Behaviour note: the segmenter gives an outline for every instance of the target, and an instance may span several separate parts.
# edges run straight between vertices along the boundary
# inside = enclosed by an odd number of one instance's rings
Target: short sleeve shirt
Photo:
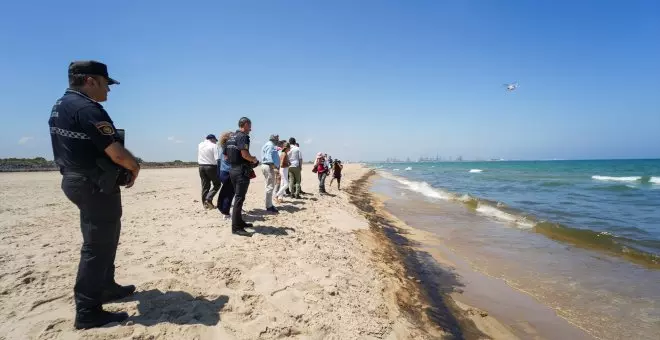
[[[245,150],[249,151],[250,143],[250,136],[242,132],[237,132],[236,137],[236,145],[239,150]]]
[[[236,131],[228,140],[224,153],[228,155],[230,164],[234,165],[238,165],[249,164],[249,161],[244,159],[241,155],[241,150],[245,150],[249,151],[250,143],[250,139],[248,135],[240,131]]]
[[[120,139],[113,122],[102,106],[81,92],[68,89],[63,96],[57,100],[51,111],[49,125],[52,145],[55,162],[62,168],[87,170],[96,168],[96,159],[107,156],[104,150],[111,144]]]

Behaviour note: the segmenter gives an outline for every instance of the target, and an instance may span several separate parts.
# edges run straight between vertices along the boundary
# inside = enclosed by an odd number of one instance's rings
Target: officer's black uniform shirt
[[[249,135],[242,132],[238,130],[230,136],[226,144],[225,153],[228,157],[229,162],[232,166],[245,165],[251,164],[250,162],[242,157],[241,150],[249,150],[250,143],[250,139]]]
[[[108,114],[101,105],[81,92],[69,89],[55,104],[52,109],[49,121],[50,132],[55,162],[63,169],[82,170],[89,170],[96,168],[96,158],[107,157],[104,151],[106,147],[119,139],[114,125]]]

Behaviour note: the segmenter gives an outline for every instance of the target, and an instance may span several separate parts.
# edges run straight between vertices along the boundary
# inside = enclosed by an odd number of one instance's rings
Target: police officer
[[[83,241],[74,291],[76,309],[75,328],[82,329],[97,327],[113,322],[120,322],[128,318],[128,313],[112,313],[102,310],[102,304],[134,294],[135,286],[121,286],[114,281],[114,263],[121,226],[122,207],[119,185],[122,177],[127,188],[134,184],[140,169],[135,157],[123,147],[123,142],[108,114],[99,103],[106,101],[110,85],[120,83],[109,77],[106,65],[95,61],[74,61],[68,66],[69,87],[61,98],[57,100],[51,111],[49,122],[54,157],[63,176],[61,185],[64,195],[80,209],[80,225]],[[98,166],[105,162],[118,171],[113,172]],[[116,182],[103,183],[102,178],[108,179],[108,173]]]
[[[232,212],[232,233],[244,236],[252,236],[244,228],[253,226],[244,221],[241,215],[243,206],[250,182],[250,174],[259,163],[256,157],[254,157],[249,153],[250,139],[249,134],[251,130],[251,123],[250,119],[246,117],[242,117],[238,123],[239,129],[229,138],[225,149],[225,153],[228,157],[231,166],[230,173],[230,177],[234,187],[235,197],[234,206]]]

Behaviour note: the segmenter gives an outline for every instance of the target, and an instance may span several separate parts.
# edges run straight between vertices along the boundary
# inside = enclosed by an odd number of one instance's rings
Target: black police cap
[[[69,68],[68,75],[92,75],[101,76],[105,77],[108,81],[108,85],[119,84],[119,82],[109,77],[108,73],[107,66],[103,63],[91,60],[86,61],[74,61],[70,63]]]

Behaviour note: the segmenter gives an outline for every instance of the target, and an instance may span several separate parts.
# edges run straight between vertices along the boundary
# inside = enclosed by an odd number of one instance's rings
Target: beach
[[[122,232],[116,260],[116,280],[121,284],[136,284],[137,292],[131,298],[104,305],[110,311],[127,311],[131,316],[128,323],[84,331],[74,330],[73,286],[78,263],[81,240],[77,209],[61,193],[59,172],[1,173],[0,245],[0,339],[261,339],[282,338],[309,339],[440,339],[446,332],[416,316],[424,303],[409,285],[415,281],[407,278],[395,261],[384,263],[377,256],[382,246],[369,229],[369,223],[349,201],[349,193],[328,187],[330,196],[319,196],[315,175],[308,166],[303,172],[303,190],[311,194],[300,200],[287,199],[280,207],[280,215],[265,214],[262,176],[252,180],[245,208],[246,220],[255,224],[250,238],[230,234],[230,221],[222,219],[217,210],[204,210],[199,199],[200,183],[196,168],[143,170],[134,188],[123,190]],[[345,188],[368,171],[359,165],[347,165],[344,170]]]
[[[116,280],[121,284],[136,284],[136,295],[104,306],[110,311],[128,311],[129,321],[81,332],[74,329],[73,287],[79,257],[80,237],[77,208],[61,194],[59,172],[0,173],[2,186],[0,261],[0,339],[458,339],[551,339],[566,335],[574,339],[590,337],[527,295],[506,285],[503,281],[479,274],[444,246],[441,239],[423,230],[411,228],[385,208],[392,201],[379,194],[379,175],[362,165],[345,165],[342,190],[327,185],[329,195],[319,195],[317,177],[308,169],[303,170],[304,199],[285,199],[277,216],[264,211],[263,177],[252,179],[245,207],[246,221],[255,224],[250,238],[231,234],[229,220],[222,219],[217,210],[204,210],[199,198],[200,185],[197,168],[143,169],[135,188],[123,190],[122,233],[116,261]]]

